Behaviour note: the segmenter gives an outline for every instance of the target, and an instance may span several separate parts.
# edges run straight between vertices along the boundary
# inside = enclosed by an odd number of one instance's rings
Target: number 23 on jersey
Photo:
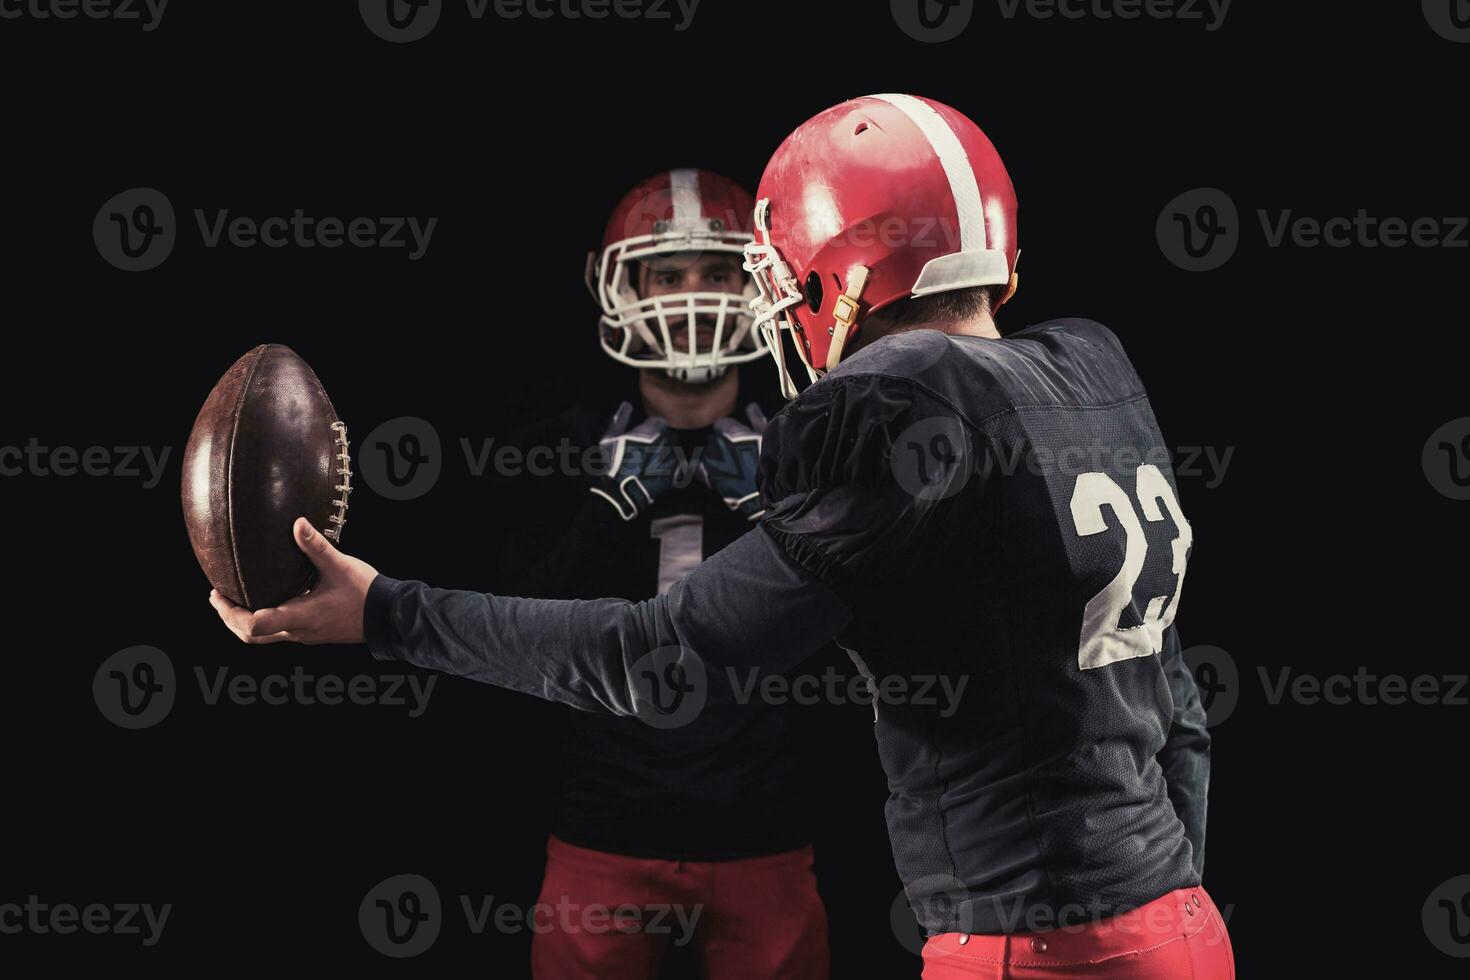
[[[1078,656],[1079,669],[1090,670],[1123,660],[1154,655],[1162,650],[1164,632],[1175,620],[1193,533],[1171,486],[1156,465],[1144,464],[1137,469],[1136,495],[1144,520],[1159,523],[1168,515],[1178,533],[1171,542],[1171,570],[1175,580],[1172,595],[1151,596],[1139,626],[1120,627],[1120,616],[1133,601],[1133,590],[1150,559],[1164,560],[1150,555],[1143,525],[1128,494],[1105,472],[1088,472],[1077,477],[1069,505],[1077,533],[1082,538],[1110,531],[1105,509],[1109,509],[1126,535],[1123,565],[1108,585],[1087,603],[1083,615]]]

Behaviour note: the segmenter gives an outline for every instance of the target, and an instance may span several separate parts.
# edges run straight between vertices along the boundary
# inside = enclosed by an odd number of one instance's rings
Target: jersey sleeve
[[[755,529],[702,563],[665,593],[647,601],[522,599],[475,592],[444,590],[380,575],[371,584],[364,613],[365,641],[375,658],[412,663],[592,711],[643,717],[658,713],[657,692],[648,688],[649,673],[697,679],[703,698],[717,701],[731,697],[750,668],[779,674],[801,662],[844,628],[851,616],[847,605],[829,588],[789,559],[764,531]]]
[[[880,375],[860,375],[852,377],[831,377],[806,392],[772,421],[765,435],[760,472],[764,529],[792,560],[851,599],[918,559],[941,507],[974,475],[972,440],[958,413],[940,398],[907,380]]]
[[[1211,742],[1207,716],[1192,672],[1182,655],[1177,629],[1172,626],[1165,632],[1161,663],[1167,678],[1173,706],[1173,713],[1165,745],[1157,757],[1165,777],[1168,794],[1193,849],[1193,863],[1196,874],[1203,875]]]

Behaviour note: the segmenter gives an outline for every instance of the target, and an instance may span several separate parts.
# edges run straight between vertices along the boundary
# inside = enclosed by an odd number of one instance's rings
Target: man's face
[[[746,282],[741,257],[731,253],[705,252],[701,253],[679,253],[649,258],[639,267],[637,289],[640,298],[647,299],[659,296],[697,292],[743,294]],[[701,352],[708,351],[713,342],[717,317],[712,314],[701,313],[694,316],[697,348]],[[689,317],[670,314],[667,319],[674,350],[683,352],[689,349]],[[726,317],[724,342],[735,325],[731,318]]]

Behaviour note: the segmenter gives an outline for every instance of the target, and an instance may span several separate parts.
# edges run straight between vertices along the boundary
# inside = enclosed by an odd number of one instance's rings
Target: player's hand
[[[362,642],[365,601],[369,587],[378,573],[372,566],[339,550],[304,518],[298,518],[292,528],[295,541],[317,569],[317,581],[308,593],[291,599],[277,607],[251,611],[237,605],[216,591],[211,591],[209,601],[229,629],[244,642],[252,644],[287,642],[313,644]]]
[[[746,426],[732,418],[722,418],[715,423],[696,473],[701,481],[722,497],[726,505],[752,521],[757,519],[764,513],[756,485],[756,473],[767,421],[758,404],[752,403],[745,410],[751,425]]]
[[[632,405],[625,401],[618,408],[607,431],[600,441],[606,467],[603,475],[591,486],[591,492],[608,502],[623,520],[632,521],[662,494],[673,488],[687,485],[691,477],[678,455],[664,418],[652,416],[630,431],[626,428],[632,413]]]

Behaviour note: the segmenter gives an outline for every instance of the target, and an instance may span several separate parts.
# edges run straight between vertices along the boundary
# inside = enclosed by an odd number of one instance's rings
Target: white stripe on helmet
[[[972,165],[959,138],[937,110],[925,101],[906,94],[879,94],[870,97],[887,102],[902,111],[925,135],[939,160],[948,180],[956,207],[961,236],[960,251],[983,250],[987,248],[982,200]]]
[[[698,171],[693,169],[678,169],[670,172],[673,213],[672,225],[677,228],[684,228],[696,226],[701,222],[701,206]]]

